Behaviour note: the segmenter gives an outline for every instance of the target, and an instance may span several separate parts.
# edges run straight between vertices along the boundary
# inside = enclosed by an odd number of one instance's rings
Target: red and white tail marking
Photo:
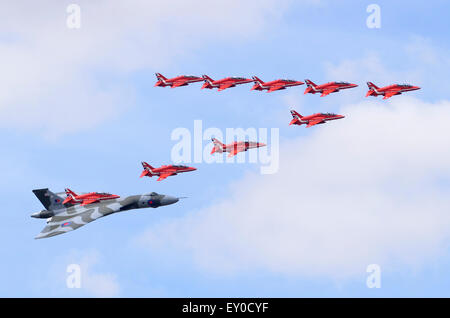
[[[222,153],[224,149],[224,144],[217,139],[216,138],[212,138],[212,143],[213,141],[214,146],[211,152],[211,154],[216,153],[214,152]]]
[[[154,168],[152,166],[145,162],[142,162],[142,165],[144,169],[140,176],[140,177],[147,176],[152,177],[153,175],[153,171],[152,171]]]

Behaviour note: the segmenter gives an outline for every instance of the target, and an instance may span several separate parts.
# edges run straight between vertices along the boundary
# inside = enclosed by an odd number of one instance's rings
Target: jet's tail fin
[[[303,116],[299,114],[299,113],[292,109],[291,111],[290,109],[291,114],[293,118],[290,123],[289,125],[300,123],[302,118],[303,118]]]
[[[75,198],[77,195],[77,194],[68,188],[65,189],[66,197],[62,203],[64,204],[69,203],[74,203],[76,201]]]
[[[141,177],[147,176],[152,177],[152,171],[154,168],[146,162],[145,162],[140,163],[142,164],[144,170],[142,172],[140,176]]]
[[[66,195],[69,196],[75,197],[78,195],[70,189],[68,188],[66,188],[65,191]]]
[[[222,153],[223,152],[224,144],[217,139],[216,138],[212,138],[212,143],[213,141],[214,146],[211,152],[211,154],[215,153],[216,152]]]
[[[43,189],[36,189],[32,190],[32,191],[42,204],[45,208],[46,210],[50,210],[50,211],[64,208],[63,202],[63,198],[50,191],[47,187]]]
[[[304,94],[311,93],[309,92],[315,93],[315,88],[317,85],[308,79],[305,79],[305,82],[307,86],[304,92]]]
[[[379,89],[379,87],[378,87],[374,84],[371,82],[367,82],[367,87],[368,85],[369,89]]]
[[[256,76],[252,76],[254,82],[256,83],[263,84],[264,82]]]
[[[316,87],[317,85],[315,83],[308,79],[305,79],[305,82],[308,87]]]
[[[164,82],[168,79],[160,73],[155,73],[156,76],[158,80],[159,80]]]
[[[207,82],[211,84],[213,81],[214,80],[207,75],[202,75],[202,78]]]

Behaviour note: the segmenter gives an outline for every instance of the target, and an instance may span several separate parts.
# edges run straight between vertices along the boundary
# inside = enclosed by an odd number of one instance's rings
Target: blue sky
[[[170,8],[157,2],[151,4],[129,1],[127,8],[118,2],[81,2],[81,30],[68,30],[65,23],[67,2],[47,1],[32,9],[33,17],[22,10],[20,3],[6,6],[0,34],[0,55],[5,63],[0,94],[2,199],[0,296],[59,297],[100,296],[147,297],[253,297],[334,297],[449,296],[449,206],[448,196],[450,176],[446,117],[449,113],[449,91],[448,2],[435,0],[433,7],[419,1],[380,1],[381,29],[368,29],[366,8],[372,1],[269,1],[250,1],[241,8],[238,1],[219,1],[215,7],[205,8],[199,0],[188,10],[180,0]],[[153,179],[139,179],[141,160],[157,165],[168,164],[174,142],[169,138],[176,127],[192,128],[198,118],[205,128],[280,128],[280,174],[259,175],[259,164],[194,164],[198,171],[157,182]],[[28,217],[42,207],[31,191],[42,186],[58,192],[69,186],[76,191],[108,191],[122,196],[153,191],[190,198],[171,206],[111,215],[71,233],[43,240],[34,240],[46,222]],[[356,82],[360,87],[322,98],[303,94],[303,86],[269,94],[249,90],[248,84],[220,92],[201,90],[197,84],[176,89],[153,87],[155,71],[170,77],[182,74],[207,74],[214,78],[257,75],[265,81],[279,78],[310,79],[317,83],[334,80]],[[391,102],[365,98],[367,79],[385,86],[393,82],[411,82],[422,87],[420,91],[392,98]],[[310,129],[288,126],[291,106],[305,114],[321,111],[344,113],[347,119]],[[68,290],[65,286],[67,264],[82,263],[85,288]],[[380,263],[382,270],[382,288],[367,289],[365,264]],[[332,225],[320,220],[334,220],[338,233],[325,230]],[[300,219],[302,228],[291,227]]]

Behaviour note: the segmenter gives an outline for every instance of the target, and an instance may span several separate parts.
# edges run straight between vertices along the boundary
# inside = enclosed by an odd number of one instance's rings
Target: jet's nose
[[[163,206],[173,204],[179,201],[179,198],[171,196],[166,195],[161,199],[160,204]]]

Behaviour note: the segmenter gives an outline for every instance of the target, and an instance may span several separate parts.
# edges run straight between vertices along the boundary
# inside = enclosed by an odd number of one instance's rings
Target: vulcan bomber
[[[47,219],[47,226],[34,238],[38,239],[50,237],[65,233],[79,228],[97,219],[111,214],[134,209],[149,208],[155,208],[172,204],[178,202],[179,198],[154,192],[140,195],[133,195],[125,197],[119,197],[93,203],[86,205],[76,204],[66,201],[67,197],[66,193],[53,193],[48,188],[32,190],[33,192],[43,205],[45,209],[32,214],[31,217],[38,218]]]

